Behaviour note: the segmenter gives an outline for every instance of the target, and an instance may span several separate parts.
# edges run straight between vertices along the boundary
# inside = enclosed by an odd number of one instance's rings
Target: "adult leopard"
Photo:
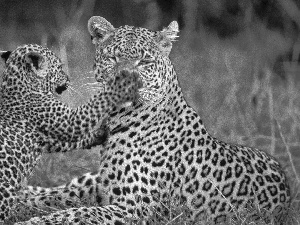
[[[27,204],[39,207],[52,206],[56,202],[67,207],[78,201],[78,198],[93,198],[98,206],[67,209],[42,218],[34,218],[28,222],[19,224],[30,224],[35,221],[44,224],[59,224],[63,218],[74,225],[87,220],[87,224],[97,224],[95,217],[99,219],[98,224],[124,224],[126,217],[149,218],[154,208],[160,213],[164,214],[164,208],[161,203],[172,201],[185,205],[188,209],[186,223],[193,224],[206,217],[213,223],[224,223],[233,212],[237,212],[247,207],[252,203],[274,215],[275,224],[283,224],[285,219],[285,211],[289,204],[290,198],[290,193],[285,174],[281,166],[273,157],[258,149],[228,144],[218,140],[210,135],[205,128],[199,115],[186,102],[177,79],[176,73],[168,56],[172,47],[172,42],[177,37],[178,29],[177,23],[173,22],[166,28],[161,31],[155,32],[144,28],[129,26],[114,27],[102,17],[92,17],[89,21],[88,26],[93,42],[96,46],[96,53],[94,69],[96,80],[101,81],[107,77],[113,76],[119,68],[125,68],[139,73],[143,83],[143,87],[140,91],[140,103],[128,109],[123,108],[110,114],[110,121],[108,125],[111,131],[109,139],[102,157],[98,172],[85,174],[81,177],[73,179],[70,183],[56,188],[31,188],[28,194]],[[116,207],[122,212],[123,218],[116,212],[114,222],[105,210],[110,206]]]
[[[2,79],[0,106],[0,223],[8,219],[12,213],[12,207],[19,199],[17,193],[36,164],[43,151],[65,151],[80,147],[86,148],[100,144],[106,139],[106,132],[99,131],[98,124],[114,109],[119,105],[136,99],[139,83],[136,76],[130,75],[126,72],[121,73],[115,81],[110,80],[106,90],[95,95],[88,103],[73,110],[54,96],[67,89],[69,82],[69,78],[63,70],[61,60],[50,50],[38,45],[31,44],[18,47],[14,52],[6,51],[0,53],[5,62],[5,68]]]

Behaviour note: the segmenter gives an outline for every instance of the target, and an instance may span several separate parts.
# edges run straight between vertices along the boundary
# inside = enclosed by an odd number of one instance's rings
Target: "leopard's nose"
[[[132,72],[136,71],[136,68],[139,62],[139,60],[119,60],[121,61],[117,62],[117,72],[119,72],[123,70],[126,70]]]

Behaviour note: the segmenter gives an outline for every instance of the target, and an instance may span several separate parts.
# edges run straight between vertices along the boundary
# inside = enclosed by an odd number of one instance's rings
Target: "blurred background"
[[[224,141],[257,147],[266,151],[279,158],[297,189],[300,185],[300,61],[299,57],[300,49],[300,0],[294,0],[128,0],[51,0],[0,0],[0,50],[13,50],[19,45],[27,43],[36,43],[49,47],[61,57],[71,78],[73,89],[63,94],[62,99],[72,107],[76,107],[88,100],[97,88],[93,83],[94,79],[91,71],[93,62],[94,52],[87,29],[87,20],[95,14],[104,17],[116,27],[126,25],[140,26],[155,30],[160,30],[174,20],[178,20],[180,27],[180,36],[174,44],[171,56],[187,101],[194,107],[201,116],[209,132]],[[52,186],[67,182],[73,177],[97,168],[99,156],[97,148],[92,150],[76,151],[66,154],[45,155],[30,179],[30,183],[35,185]]]

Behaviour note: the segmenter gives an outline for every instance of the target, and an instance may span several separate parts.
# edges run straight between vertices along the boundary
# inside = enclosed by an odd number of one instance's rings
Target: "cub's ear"
[[[113,32],[115,29],[107,20],[102,17],[98,16],[94,16],[90,18],[88,22],[88,30],[91,36],[93,44],[99,43],[103,43]]]
[[[26,64],[28,64],[31,68],[32,70],[33,68],[37,71],[41,71],[40,70],[44,69],[44,58],[40,53],[36,52],[28,52],[25,56],[25,60]]]
[[[179,27],[177,22],[175,21],[174,21],[170,23],[168,27],[163,29],[162,31],[158,32],[157,38],[157,42],[162,53],[167,56],[170,54],[172,47],[172,42],[175,41],[178,36],[177,35],[179,31]]]
[[[11,51],[0,51],[1,58],[4,60],[5,63],[7,61],[11,53]]]

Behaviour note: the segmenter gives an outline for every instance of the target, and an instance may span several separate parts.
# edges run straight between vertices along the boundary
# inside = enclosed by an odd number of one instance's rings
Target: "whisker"
[[[88,79],[95,79],[94,72],[92,71],[88,71],[90,72],[87,72],[78,78],[75,79],[79,81],[80,81]],[[89,74],[87,76],[83,76],[86,74]],[[78,73],[80,73],[79,70]]]
[[[68,89],[67,90],[77,94],[78,95],[82,97],[83,97],[82,93],[76,90],[76,89],[69,85]]]
[[[83,81],[88,79],[92,79],[95,80],[95,77],[93,76],[89,76],[80,78],[76,79],[79,81]]]
[[[96,87],[100,88],[103,87],[103,84],[96,82],[92,83],[87,83],[81,84],[73,83],[73,87],[74,85],[76,89],[84,88],[89,87]]]
[[[79,88],[83,88],[87,90],[95,89],[96,90],[102,90],[104,89],[104,85],[96,82],[97,83],[89,83],[81,85],[80,86]]]
[[[101,89],[101,87],[99,88],[94,87],[90,87],[86,89],[89,91],[90,91],[94,92],[104,90],[103,86]]]
[[[95,82],[91,83],[87,83],[80,85],[80,87],[85,86],[104,86],[100,83],[98,82]]]

